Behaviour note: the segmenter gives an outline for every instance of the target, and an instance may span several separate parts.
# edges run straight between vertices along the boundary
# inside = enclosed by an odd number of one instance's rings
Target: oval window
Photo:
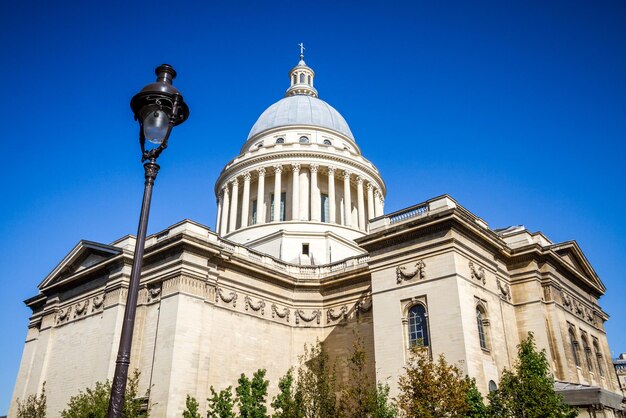
[[[276,139],[276,144],[283,144],[285,141],[285,139],[281,137]]]
[[[307,143],[309,142],[309,138],[306,136],[302,136],[299,138],[299,142],[302,143]]]

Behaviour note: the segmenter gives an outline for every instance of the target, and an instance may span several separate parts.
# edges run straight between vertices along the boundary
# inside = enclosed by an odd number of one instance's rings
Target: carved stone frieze
[[[398,266],[396,269],[396,276],[397,284],[401,284],[403,280],[409,280],[415,277],[419,280],[425,279],[425,264],[422,260],[418,260],[412,269],[407,268],[406,266]]]
[[[593,309],[588,307],[582,302],[576,298],[570,295],[566,292],[562,290],[562,303],[564,308],[568,310],[573,314],[577,316],[595,326],[596,326],[596,321],[595,314]]]
[[[564,292],[563,291],[562,296],[563,305],[567,308],[571,310],[572,308],[572,300],[570,296],[566,293]]]
[[[345,305],[340,308],[338,312],[335,313],[334,308],[329,308],[327,312],[327,322],[337,321],[338,320],[343,319],[347,319],[348,309]]]
[[[162,287],[161,283],[156,283],[158,284],[149,285],[147,288],[147,302],[150,303],[159,300],[162,292]]]
[[[474,263],[471,261],[469,261],[469,265],[471,278],[480,281],[484,284],[486,284],[486,277],[484,268],[481,266],[475,267]]]
[[[232,303],[233,307],[236,307],[236,304],[238,296],[236,292],[229,292],[226,296],[224,293],[222,289],[223,288],[217,287],[216,292],[216,302],[219,302],[220,299],[224,302],[228,304]]]
[[[361,315],[370,311],[371,311],[373,302],[371,298],[368,299],[370,300],[362,300],[357,303],[355,308],[357,317]]]
[[[245,309],[247,312],[250,308],[254,311],[260,311],[262,316],[263,314],[264,316],[265,301],[261,300],[259,300],[256,305],[253,303],[251,298],[247,295],[246,295],[244,299],[245,301]]]
[[[89,304],[89,300],[87,299],[77,303],[74,307],[74,318],[85,315],[87,312],[87,308]]]
[[[289,322],[290,310],[290,309],[286,307],[281,311],[279,311],[278,307],[275,303],[271,305],[272,314],[272,318],[273,318],[277,317],[282,319],[286,319],[286,322]]]
[[[92,300],[92,305],[91,311],[93,312],[103,307],[104,301],[105,300],[104,295],[97,295],[99,296],[95,296]]]
[[[71,311],[71,307],[66,307],[68,308],[63,308],[58,311],[57,315],[57,319],[56,323],[59,324],[64,322],[68,320],[70,316]]]
[[[302,310],[296,310],[295,313],[295,324],[299,324],[301,320],[305,322],[311,322],[316,319],[316,323],[319,325],[321,321],[321,310],[317,309],[319,310],[313,310],[310,315],[306,315],[304,311]]]
[[[497,281],[497,285],[500,293],[500,298],[504,300],[510,301],[511,299],[511,293],[510,286],[502,280],[498,279]]]

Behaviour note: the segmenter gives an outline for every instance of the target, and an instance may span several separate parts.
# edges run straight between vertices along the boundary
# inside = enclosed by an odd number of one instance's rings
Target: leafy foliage
[[[199,412],[198,411],[199,405],[197,401],[194,397],[187,395],[186,402],[186,406],[184,411],[183,412],[183,418],[202,418]]]
[[[527,338],[518,345],[518,359],[513,371],[509,370],[504,371],[500,380],[500,388],[489,395],[490,403],[489,411],[491,415],[500,417],[531,418],[565,418],[576,417],[578,413],[577,409],[570,407],[563,402],[561,397],[554,390],[554,382],[549,370],[549,364],[544,350],[538,353],[533,334],[529,333]]]
[[[66,409],[61,412],[61,418],[102,418],[106,417],[111,389],[111,384],[108,380],[105,382],[96,382],[95,387],[86,389],[85,392],[80,391],[78,395],[71,397]],[[140,374],[136,369],[131,377],[128,378],[122,413],[123,418],[147,418],[150,412],[145,410],[142,400],[138,398],[138,384]],[[149,389],[145,396],[149,396]]]
[[[466,380],[468,383],[467,399],[468,409],[466,413],[466,418],[486,418],[490,415],[487,414],[487,408],[484,403],[482,395],[477,388],[474,378],[470,378],[466,376]]]
[[[297,400],[294,391],[294,382],[293,369],[289,369],[286,375],[279,379],[279,393],[272,402],[271,405],[275,412],[272,418],[302,418],[303,416],[301,408],[301,399],[300,395]]]
[[[235,403],[232,394],[232,387],[230,386],[217,393],[211,385],[210,389],[212,396],[208,400],[208,412],[207,418],[235,418],[234,407]]]
[[[251,381],[245,374],[242,374],[238,381],[238,387],[236,388],[238,407],[239,405],[239,416],[242,418],[268,418],[267,409],[265,405],[267,394],[267,389],[270,382],[265,379],[266,369],[259,369],[254,374]]]
[[[411,356],[405,370],[405,374],[399,378],[399,387],[401,392],[398,398],[398,405],[404,417],[411,418],[458,418],[465,417],[469,409],[468,398],[467,394],[470,388],[470,381],[462,377],[459,368],[447,363],[444,356],[440,355],[437,361],[432,360],[427,350],[422,347],[413,347]]]
[[[356,333],[352,353],[347,363],[349,378],[341,390],[338,382],[336,362],[331,362],[323,344],[319,343],[310,347],[306,345],[304,354],[300,359],[300,366],[296,369],[297,379],[294,375],[294,370],[290,369],[279,381],[279,393],[271,403],[275,411],[273,418],[317,418],[322,417],[345,418],[395,418],[398,410],[389,399],[389,386],[380,384],[375,386],[374,379],[367,374],[367,358],[363,341]]]
[[[349,378],[342,391],[340,401],[340,416],[347,418],[359,418],[363,417],[382,418],[394,417],[398,414],[394,405],[390,403],[388,398],[389,388],[387,385],[375,385],[373,376],[369,376],[367,371],[368,361],[364,342],[361,336],[355,333],[352,352],[347,365]]]
[[[34,394],[28,396],[24,402],[21,402],[18,398],[17,403],[17,418],[46,418],[46,408],[47,398],[45,392],[45,381],[42,386],[41,393],[38,395]]]
[[[298,376],[295,397],[300,409],[301,417],[307,418],[330,417],[338,417],[337,392],[337,382],[336,363],[331,364],[327,351],[322,343],[318,342],[315,346],[309,347],[305,346],[305,351],[303,355],[300,359],[300,365],[298,369]]]

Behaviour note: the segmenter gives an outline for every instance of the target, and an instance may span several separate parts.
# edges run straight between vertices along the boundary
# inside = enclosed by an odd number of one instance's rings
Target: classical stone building
[[[531,330],[547,353],[557,386],[569,402],[580,407],[582,417],[615,417],[622,399],[603,325],[607,318],[597,301],[606,289],[575,242],[553,243],[545,236],[519,227],[493,229],[446,194],[391,214],[384,215],[385,183],[375,166],[364,157],[343,116],[319,98],[314,85],[314,72],[302,59],[290,72],[290,84],[285,97],[269,107],[256,121],[238,156],[226,164],[215,185],[218,207],[215,231],[187,219],[147,238],[131,366],[141,371],[141,389],[149,388],[154,417],[180,417],[187,393],[203,402],[211,385],[220,389],[235,382],[240,373],[267,367],[272,396],[279,378],[297,362],[305,344],[323,340],[335,357],[349,353],[355,328],[364,336],[376,379],[390,383],[393,396],[411,345],[421,342],[435,355],[443,352],[449,361],[459,364],[485,394],[496,386],[503,370],[514,365],[517,344]],[[40,284],[38,294],[25,302],[33,311],[9,415],[16,416],[15,399],[37,392],[46,381],[50,416],[57,416],[72,395],[98,381],[112,377],[136,238],[128,235],[110,244],[81,241]]]

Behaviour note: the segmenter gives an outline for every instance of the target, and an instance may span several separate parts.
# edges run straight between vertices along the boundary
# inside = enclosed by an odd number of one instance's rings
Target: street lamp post
[[[156,161],[163,150],[167,147],[170,134],[173,127],[184,122],[189,116],[189,108],[184,102],[181,93],[172,85],[172,81],[176,76],[176,72],[170,65],[164,64],[156,68],[155,72],[157,76],[156,82],[149,84],[133,97],[130,103],[135,119],[139,122],[140,132],[139,136],[145,173],[145,184],[129,286],[124,315],[116,365],[112,386],[107,418],[119,418],[122,414],[127,379],[130,360],[132,340],[146,235],[153,185],[160,167]],[[152,148],[146,146],[146,140],[154,144]]]

